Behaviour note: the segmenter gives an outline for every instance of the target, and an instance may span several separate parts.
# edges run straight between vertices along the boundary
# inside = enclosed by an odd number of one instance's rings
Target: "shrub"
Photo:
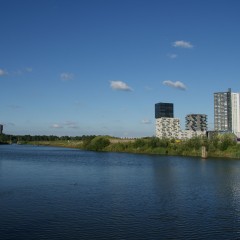
[[[233,135],[231,134],[225,134],[221,136],[220,149],[221,151],[225,151],[226,150],[230,147],[236,145],[236,141]]]
[[[88,144],[87,148],[88,150],[99,151],[103,151],[110,143],[109,139],[105,137],[97,136],[99,137],[95,137],[94,139],[90,140],[92,141]]]

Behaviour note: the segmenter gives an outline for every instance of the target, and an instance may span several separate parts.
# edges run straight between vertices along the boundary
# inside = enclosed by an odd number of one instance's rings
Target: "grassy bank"
[[[205,138],[199,137],[186,140],[182,141],[178,141],[166,139],[160,139],[153,137],[137,139],[123,139],[113,138],[106,136],[95,136],[80,141],[72,140],[65,140],[43,141],[28,141],[29,144],[74,148],[93,151],[121,152],[131,153],[148,154],[174,155],[185,156],[196,156],[201,157],[201,147],[204,145],[207,149],[209,157],[213,157],[240,158],[240,144],[237,144],[235,140],[232,135],[224,135],[222,136],[216,136],[210,140]]]

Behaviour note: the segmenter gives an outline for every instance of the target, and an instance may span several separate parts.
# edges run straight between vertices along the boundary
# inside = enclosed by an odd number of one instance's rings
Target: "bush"
[[[190,148],[188,149],[192,149],[197,150],[201,148],[202,144],[202,142],[201,137],[194,137],[192,138],[187,140],[185,144],[187,149]]]
[[[136,148],[141,148],[145,146],[146,145],[144,140],[140,139],[138,139],[133,143],[133,147]]]
[[[98,151],[103,151],[110,143],[109,139],[105,137],[98,136],[91,140],[91,142],[87,145],[87,149],[89,150]]]
[[[221,151],[225,151],[226,150],[230,147],[236,145],[236,141],[233,135],[231,134],[225,134],[221,136],[220,149]]]

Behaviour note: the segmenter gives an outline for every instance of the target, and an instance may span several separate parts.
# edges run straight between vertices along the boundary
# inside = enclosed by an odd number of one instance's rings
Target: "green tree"
[[[106,148],[110,143],[110,142],[108,138],[100,136],[95,137],[94,140],[93,138],[89,144],[88,143],[87,149],[95,151],[103,151],[105,147]]]
[[[145,146],[145,141],[142,139],[138,139],[134,141],[136,142],[133,143],[133,147],[136,148],[141,148]]]
[[[221,139],[220,146],[220,150],[223,151],[227,150],[229,146],[230,147],[236,145],[236,140],[234,135],[232,134],[223,134],[220,139]]]
[[[5,144],[9,142],[10,138],[10,136],[5,134],[0,134],[0,143]]]
[[[200,149],[200,148],[202,145],[202,141],[201,137],[194,137],[192,138],[187,140],[185,144],[187,148],[193,149],[196,150]]]

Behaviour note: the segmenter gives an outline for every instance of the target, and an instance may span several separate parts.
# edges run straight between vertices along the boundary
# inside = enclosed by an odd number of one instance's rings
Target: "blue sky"
[[[180,119],[183,129],[185,124],[185,115],[192,113],[208,114],[209,129],[213,129],[213,93],[231,88],[233,92],[239,92],[240,66],[240,32],[239,28],[240,18],[240,1],[236,0],[96,0],[0,0],[1,11],[0,18],[0,123],[4,124],[4,132],[8,134],[55,135],[79,136],[84,135],[110,135],[120,137],[139,137],[155,135],[154,104],[158,102],[174,102],[174,116]]]

